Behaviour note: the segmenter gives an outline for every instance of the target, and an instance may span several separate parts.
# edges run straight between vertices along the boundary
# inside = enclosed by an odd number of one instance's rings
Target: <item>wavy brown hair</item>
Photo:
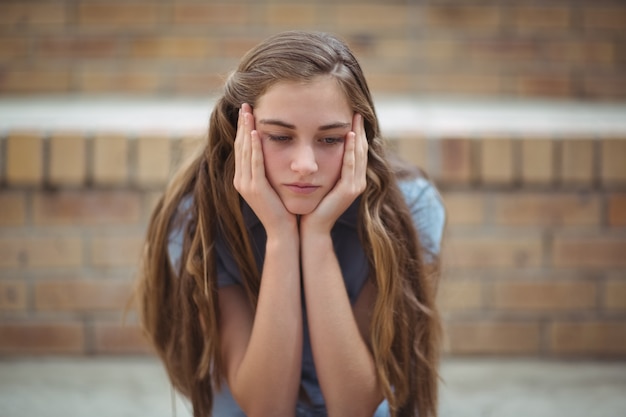
[[[437,416],[437,396],[440,323],[435,305],[432,272],[438,269],[424,265],[421,248],[408,207],[396,182],[400,171],[387,157],[369,89],[359,64],[345,43],[328,34],[305,32],[286,32],[271,37],[247,53],[225,83],[223,95],[217,102],[210,118],[208,142],[201,153],[178,171],[156,206],[150,220],[144,250],[138,293],[142,325],[164,363],[174,387],[190,399],[195,417],[211,415],[214,387],[219,387],[224,377],[220,346],[218,296],[215,241],[218,233],[222,235],[240,269],[243,285],[251,306],[255,308],[260,286],[260,272],[257,268],[241,212],[241,199],[233,185],[235,165],[233,148],[240,105],[247,102],[254,108],[256,102],[273,84],[283,81],[307,82],[321,75],[332,75],[348,98],[354,110],[362,115],[369,147],[368,154],[367,185],[361,199],[359,215],[359,234],[369,262],[370,278],[377,288],[377,296],[373,309],[369,340],[381,388],[394,416]],[[168,235],[180,217],[185,218],[182,259],[177,271],[168,259]],[[183,216],[178,213],[183,197],[191,195],[193,204]]]

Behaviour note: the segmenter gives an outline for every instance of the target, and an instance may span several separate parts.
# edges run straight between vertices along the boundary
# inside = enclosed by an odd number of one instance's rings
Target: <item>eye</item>
[[[343,142],[345,138],[341,137],[324,137],[326,138],[322,138],[321,140],[324,144],[331,145],[339,144]]]
[[[268,135],[267,138],[272,141],[279,142],[286,142],[292,139],[291,138],[290,136],[280,135]]]

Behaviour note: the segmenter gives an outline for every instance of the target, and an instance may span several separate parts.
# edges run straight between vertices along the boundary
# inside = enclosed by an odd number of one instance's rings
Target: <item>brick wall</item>
[[[438,298],[445,317],[446,350],[450,355],[477,354],[576,357],[626,356],[626,140],[622,137],[575,138],[502,136],[494,137],[399,138],[393,142],[408,159],[425,167],[442,190],[450,217],[443,253],[444,273]],[[121,313],[131,291],[147,217],[169,173],[199,142],[192,137],[55,133],[13,131],[0,139],[0,354],[58,353],[63,354],[128,354],[148,351],[132,313],[124,326]]]
[[[626,97],[625,67],[626,4],[619,0],[580,1],[575,0],[525,1],[489,0],[469,2],[464,0],[332,1],[302,2],[294,0],[235,1],[165,0],[3,0],[0,4],[0,94],[67,93],[126,93],[156,95],[208,94],[215,90],[243,52],[268,35],[287,29],[301,28],[335,32],[347,40],[360,58],[375,93],[446,94],[622,100]]]

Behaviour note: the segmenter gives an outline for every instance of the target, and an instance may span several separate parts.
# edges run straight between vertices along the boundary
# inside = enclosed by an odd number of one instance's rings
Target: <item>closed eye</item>
[[[344,139],[343,137],[326,137],[321,139],[324,144],[330,145],[334,145],[343,143]]]
[[[282,135],[267,135],[268,139],[272,141],[279,142],[286,142],[292,139],[291,138],[290,136]]]

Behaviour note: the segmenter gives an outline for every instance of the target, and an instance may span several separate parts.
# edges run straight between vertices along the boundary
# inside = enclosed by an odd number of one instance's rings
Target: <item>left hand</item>
[[[336,221],[339,217],[366,188],[366,179],[368,148],[368,144],[363,123],[363,117],[355,112],[352,123],[352,130],[346,136],[341,175],[334,187],[322,200],[313,212],[301,217],[301,227],[312,228],[317,231],[330,232]]]

